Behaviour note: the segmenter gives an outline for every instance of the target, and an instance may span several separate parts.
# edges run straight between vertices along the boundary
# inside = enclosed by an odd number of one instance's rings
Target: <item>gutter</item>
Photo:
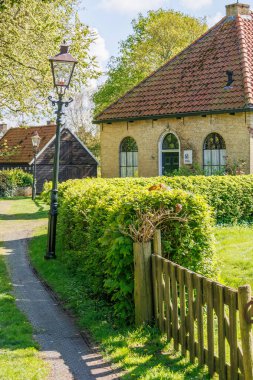
[[[105,123],[110,124],[113,122],[119,122],[124,121],[129,122],[152,119],[155,120],[169,118],[179,118],[195,116],[210,115],[220,114],[224,114],[229,113],[229,114],[246,112],[253,112],[253,105],[250,105],[244,108],[234,109],[217,110],[209,111],[203,111],[189,112],[172,114],[154,115],[140,116],[132,117],[118,118],[94,120],[91,122],[94,124],[100,124]]]

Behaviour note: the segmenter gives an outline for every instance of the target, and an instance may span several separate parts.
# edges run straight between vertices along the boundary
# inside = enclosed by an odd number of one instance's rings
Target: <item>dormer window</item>
[[[228,89],[232,88],[232,83],[234,82],[233,71],[227,70],[226,72],[227,78],[227,82],[225,87],[223,88]]]

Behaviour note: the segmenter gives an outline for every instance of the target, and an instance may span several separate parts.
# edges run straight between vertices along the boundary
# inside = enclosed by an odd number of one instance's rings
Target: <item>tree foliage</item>
[[[13,147],[9,147],[6,139],[3,139],[3,140],[0,145],[0,158],[6,158],[7,161],[10,157],[14,156],[19,148],[19,146],[18,145]]]
[[[98,75],[94,58],[90,56],[89,51],[90,44],[95,40],[96,36],[87,26],[80,22],[76,10],[76,0],[7,0],[0,3],[1,36],[0,41],[0,117],[11,111],[29,114],[42,113],[48,103],[47,98],[49,92],[52,88],[52,78],[48,58],[59,52],[59,46],[64,39],[71,42],[71,52],[79,61],[73,81],[74,89],[76,89],[90,77]]]
[[[88,87],[80,93],[75,95],[73,104],[71,105],[69,110],[67,119],[67,123],[75,132],[81,140],[95,156],[99,159],[100,157],[100,138],[99,127],[93,124],[92,121],[93,105],[92,98],[94,91]]]
[[[96,114],[121,96],[151,73],[177,54],[206,31],[207,26],[204,19],[197,19],[172,10],[160,10],[156,11],[149,11],[146,17],[140,14],[137,19],[132,21],[133,33],[120,43],[119,56],[111,58],[108,65],[107,80],[99,89],[94,97],[95,109]]]

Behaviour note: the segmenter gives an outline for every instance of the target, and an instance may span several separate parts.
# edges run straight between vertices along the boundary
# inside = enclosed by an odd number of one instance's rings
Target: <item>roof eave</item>
[[[249,112],[253,112],[253,105],[249,105],[243,108],[232,109],[214,110],[210,111],[206,110],[190,112],[180,113],[166,114],[160,115],[156,115],[138,116],[117,118],[117,117],[109,119],[105,119],[95,120],[91,121],[95,124],[99,124],[117,122],[121,122],[125,121],[128,122],[144,120],[151,119],[162,119],[169,118],[186,117],[195,116],[206,115],[219,114],[234,113]]]

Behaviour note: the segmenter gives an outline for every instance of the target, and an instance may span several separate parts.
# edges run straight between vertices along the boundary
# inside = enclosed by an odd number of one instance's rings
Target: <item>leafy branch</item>
[[[13,147],[9,147],[7,143],[7,140],[4,140],[0,147],[0,158],[4,157],[8,159],[9,158],[15,155],[17,151],[20,147],[19,145]]]

